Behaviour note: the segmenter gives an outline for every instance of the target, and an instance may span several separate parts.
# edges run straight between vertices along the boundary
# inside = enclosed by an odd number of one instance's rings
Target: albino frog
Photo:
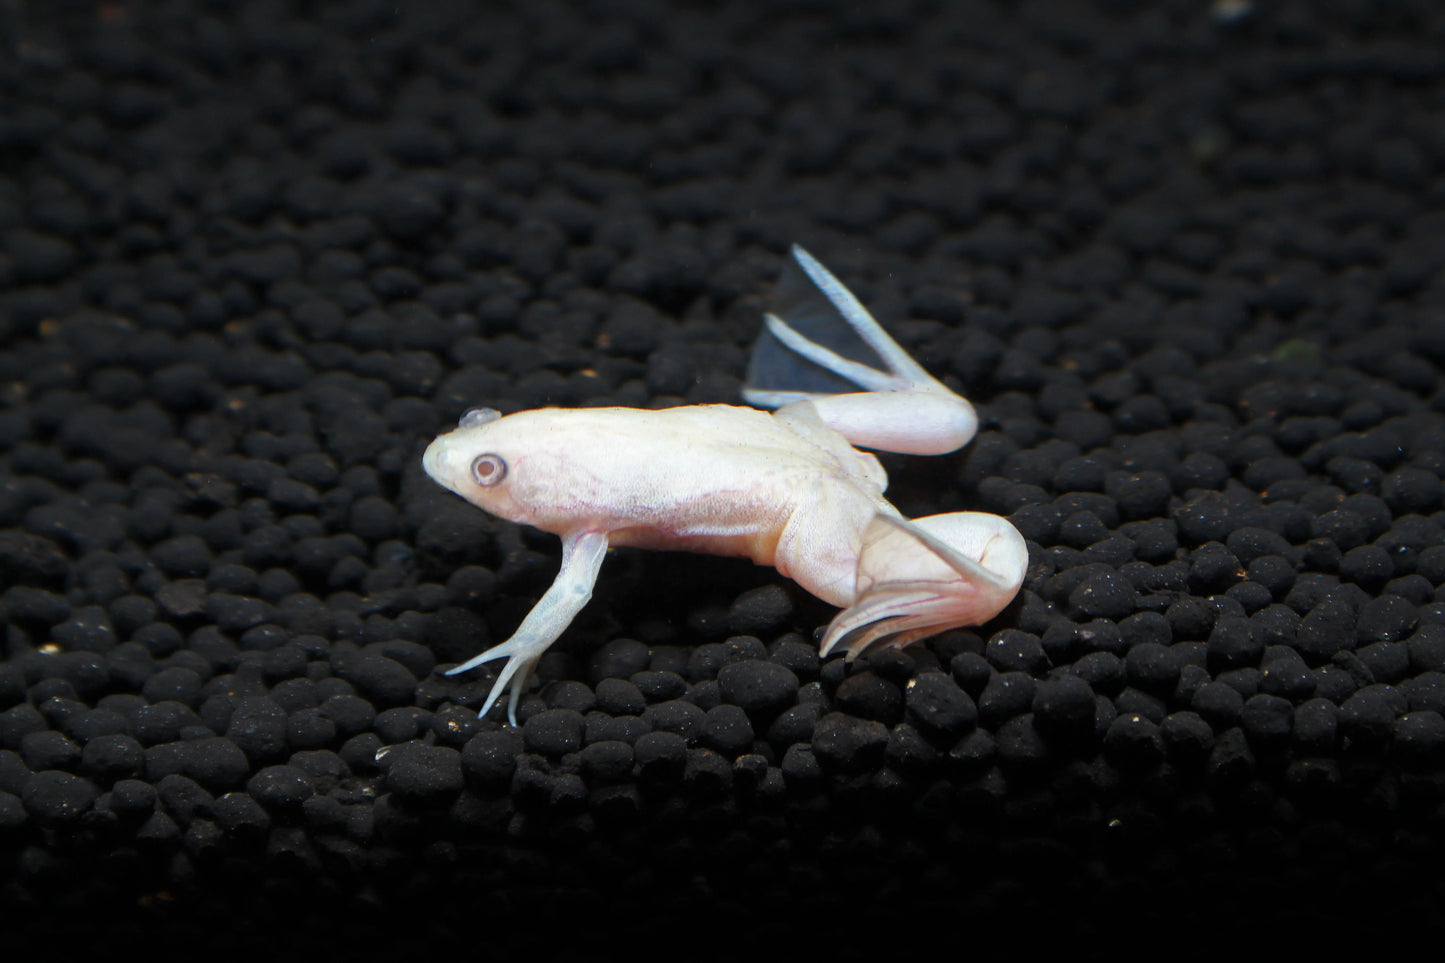
[[[776,291],[779,312],[770,314],[750,366],[744,399],[775,413],[724,404],[652,410],[630,408],[542,409],[507,415],[483,407],[466,412],[457,428],[433,440],[422,457],[430,478],[489,513],[562,536],[561,572],[510,639],[447,671],[459,674],[491,660],[507,659],[480,712],[484,716],[510,684],[508,718],[512,724],[529,672],[587,602],[609,545],[741,556],[776,568],[819,598],[844,608],[830,623],[819,646],[824,657],[843,642],[850,660],[877,642],[901,646],[955,627],[984,623],[1001,611],[1019,591],[1028,561],[1025,540],[1007,520],[989,513],[959,512],[906,520],[883,496],[888,479],[877,458],[853,445],[900,453],[943,455],[971,440],[978,424],[972,406],[929,375],[890,338],[850,292],[821,264],[796,245]],[[881,360],[886,372],[844,356],[861,352],[860,344]],[[795,390],[811,379],[820,388],[855,387],[864,391]],[[794,390],[765,387],[782,376]]]

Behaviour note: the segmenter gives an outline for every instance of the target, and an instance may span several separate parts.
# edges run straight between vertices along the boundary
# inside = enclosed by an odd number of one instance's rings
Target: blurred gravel
[[[1075,958],[1158,951],[1180,958],[1264,924],[1299,949],[1343,946],[1346,917],[1379,934],[1442,925],[1445,766],[1445,11],[1432,1],[808,3],[104,2],[0,3],[0,896],[12,948],[187,946],[187,957],[433,954],[735,958],[808,941],[832,957],[896,950],[925,930],[1040,949],[1052,941]],[[419,451],[467,407],[732,402],[772,279],[794,240],[831,267],[922,362],[980,406],[980,436],[955,457],[884,459],[906,515],[975,508],[1008,515],[1030,541],[1032,568],[1019,600],[990,625],[849,665],[819,658],[812,636],[832,612],[775,573],[730,560],[615,551],[588,608],[543,664],[515,728],[475,716],[493,675],[437,672],[504,638],[556,573],[556,539],[489,519],[424,478]]]

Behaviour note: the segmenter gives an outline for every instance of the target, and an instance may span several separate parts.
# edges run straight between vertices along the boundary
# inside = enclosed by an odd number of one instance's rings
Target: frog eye
[[[501,413],[494,409],[482,407],[468,409],[459,420],[459,427],[466,428],[476,427],[487,424],[502,417]]]
[[[493,454],[483,454],[476,457],[471,464],[471,477],[481,487],[490,487],[499,484],[505,477],[507,473],[507,464],[500,456]]]

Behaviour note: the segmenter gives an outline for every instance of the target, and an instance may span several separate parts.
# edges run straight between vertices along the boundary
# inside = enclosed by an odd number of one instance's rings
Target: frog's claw
[[[854,444],[889,451],[916,454],[941,454],[958,449],[974,436],[978,421],[971,405],[934,378],[893,340],[856,298],[829,270],[796,244],[774,290],[775,311],[765,315],[766,330],[755,345],[742,395],[752,405],[771,409],[804,400],[813,402],[823,420]]]
[[[509,686],[508,719],[513,726],[517,726],[516,711],[530,673],[545,652],[567,627],[589,599],[608,546],[608,538],[606,532],[587,532],[564,538],[562,566],[555,581],[524,619],[510,639],[445,672],[450,676],[468,671],[484,663],[503,658],[509,659],[495,681],[479,713],[483,718]]]
[[[923,517],[912,521],[880,514],[874,517],[863,533],[856,578],[855,601],[831,621],[819,650],[825,656],[846,639],[847,657],[850,661],[882,639],[896,648],[952,628],[986,623],[1012,601],[1021,586],[1029,559],[1024,538],[1006,519],[986,513],[962,512]]]

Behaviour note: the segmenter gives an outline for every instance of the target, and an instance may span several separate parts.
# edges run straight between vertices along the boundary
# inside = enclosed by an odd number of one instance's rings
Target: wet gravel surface
[[[350,951],[601,952],[735,958],[805,934],[834,955],[900,943],[925,927],[1112,954],[1108,935],[1214,933],[1285,921],[1294,943],[1440,922],[1445,766],[1445,13],[1429,2],[1213,3],[612,4],[499,6],[369,3],[0,3],[0,899],[26,936],[145,946],[161,939],[211,954]],[[504,639],[556,574],[557,539],[486,518],[423,476],[420,449],[468,408],[734,402],[771,282],[794,240],[831,267],[926,366],[978,404],[982,430],[961,454],[931,459],[885,456],[895,502],[908,516],[974,508],[1007,515],[1030,542],[1031,568],[1020,598],[991,624],[847,664],[818,658],[814,634],[833,611],[770,570],[701,556],[613,551],[589,606],[543,663],[513,729],[499,710],[477,719],[493,670],[450,679],[438,671]]]

